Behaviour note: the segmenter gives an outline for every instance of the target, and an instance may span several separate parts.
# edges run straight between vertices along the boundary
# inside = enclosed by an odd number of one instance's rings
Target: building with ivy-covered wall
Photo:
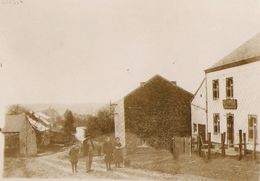
[[[190,136],[191,132],[191,113],[190,102],[192,98],[192,94],[177,85],[175,81],[170,81],[158,75],[156,75],[145,82],[140,83],[140,86],[138,87],[116,103],[115,110],[115,136],[120,138],[121,142],[124,147],[133,148],[143,144],[147,144],[156,147],[167,147],[171,138],[174,136]]]

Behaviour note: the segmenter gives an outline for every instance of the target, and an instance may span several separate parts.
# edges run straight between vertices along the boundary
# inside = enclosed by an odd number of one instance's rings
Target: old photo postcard
[[[0,0],[0,163],[1,179],[25,180],[42,179],[131,180],[145,180],[216,181],[220,180],[235,181],[260,181],[260,20],[260,0],[252,0],[128,0]]]

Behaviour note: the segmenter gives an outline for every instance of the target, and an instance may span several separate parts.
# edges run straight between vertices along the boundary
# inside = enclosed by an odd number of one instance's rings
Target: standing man
[[[84,156],[86,156],[86,171],[88,174],[91,170],[92,172],[91,167],[93,158],[94,146],[93,142],[91,138],[90,134],[86,134],[86,137],[84,141],[83,140],[83,144]]]

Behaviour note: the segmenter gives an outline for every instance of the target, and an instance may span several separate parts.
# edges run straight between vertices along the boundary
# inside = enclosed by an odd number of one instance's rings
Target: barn
[[[3,131],[5,138],[5,156],[32,156],[37,154],[36,134],[34,129],[27,118],[28,117],[24,114],[21,114],[17,115],[6,115],[5,122],[5,128],[4,126]]]
[[[174,136],[190,136],[191,132],[191,115],[190,102],[192,98],[192,94],[177,85],[176,81],[170,81],[159,75],[156,75],[145,82],[141,82],[139,86],[134,90],[117,102],[115,104],[114,116],[115,126],[115,136],[120,138],[122,145],[127,148],[128,151],[138,146],[141,146],[147,144],[160,148],[167,147],[170,139]]]

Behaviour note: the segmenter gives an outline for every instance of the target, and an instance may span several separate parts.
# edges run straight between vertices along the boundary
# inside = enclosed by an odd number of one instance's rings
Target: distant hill
[[[106,105],[107,104],[95,103],[86,103],[82,104],[29,104],[21,105],[30,110],[37,111],[45,111],[48,109],[54,109],[59,115],[63,115],[66,110],[68,109],[72,111],[73,113],[82,114],[88,114],[95,115],[97,112],[98,111]]]

